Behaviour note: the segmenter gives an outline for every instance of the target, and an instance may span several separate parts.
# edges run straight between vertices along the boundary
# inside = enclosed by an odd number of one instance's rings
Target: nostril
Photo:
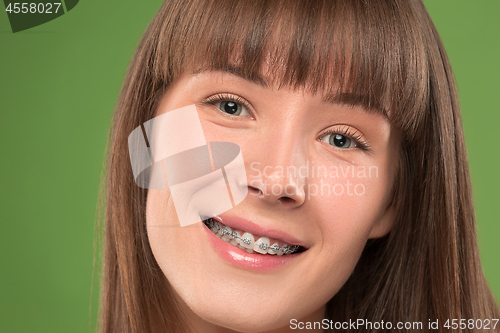
[[[250,194],[257,195],[261,195],[263,192],[257,187],[249,185],[248,188],[248,192],[249,190]]]
[[[292,202],[296,201],[295,200],[289,197],[283,196],[285,197],[281,197],[277,199],[277,202],[285,204]]]

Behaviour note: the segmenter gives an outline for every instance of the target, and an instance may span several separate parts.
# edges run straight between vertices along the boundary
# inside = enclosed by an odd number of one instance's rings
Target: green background
[[[111,117],[128,64],[142,33],[160,5],[160,1],[103,1],[83,0],[70,12],[48,23],[16,34],[12,34],[5,11],[0,12],[0,300],[0,332],[87,332],[96,315],[98,282],[94,282],[92,316],[89,311],[93,265],[94,222],[104,153]],[[500,223],[495,208],[499,203],[500,178],[497,171],[500,164],[498,141],[500,118],[499,98],[500,92],[500,0],[427,0],[426,4],[442,37],[455,72],[463,111],[463,120],[471,169],[482,262],[489,283],[498,298],[500,294],[500,241]]]

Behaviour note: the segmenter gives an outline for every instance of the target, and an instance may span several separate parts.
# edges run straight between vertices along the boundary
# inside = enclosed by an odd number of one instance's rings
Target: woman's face
[[[157,115],[192,104],[196,105],[206,141],[232,142],[240,146],[245,165],[248,184],[248,195],[238,206],[216,217],[243,237],[243,233],[249,231],[256,241],[261,237],[268,237],[270,245],[300,245],[301,252],[286,255],[250,253],[215,236],[202,222],[181,228],[169,190],[149,190],[147,204],[147,227],[150,244],[158,264],[178,295],[193,325],[216,331],[217,325],[240,331],[264,331],[290,327],[290,320],[305,321],[320,321],[324,316],[325,303],[334,296],[350,276],[368,239],[386,235],[392,226],[394,211],[389,203],[396,166],[399,138],[384,115],[356,106],[347,106],[338,102],[347,96],[325,96],[301,90],[291,90],[249,81],[235,74],[206,71],[180,77],[164,96]]]

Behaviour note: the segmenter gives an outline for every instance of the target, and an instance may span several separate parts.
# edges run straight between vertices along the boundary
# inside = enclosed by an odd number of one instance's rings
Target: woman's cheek
[[[146,213],[147,229],[149,243],[154,256],[158,264],[167,277],[171,276],[175,271],[183,263],[184,257],[184,252],[179,249],[188,248],[189,233],[193,228],[181,228],[174,207],[169,190],[149,190],[148,193]]]
[[[317,215],[317,221],[321,221],[320,226],[323,236],[324,245],[330,248],[341,255],[351,256],[362,251],[372,228],[377,222],[384,210],[385,186],[386,178],[378,172],[371,173],[359,171],[348,177],[331,177],[327,179],[321,179],[313,183],[308,183],[309,190],[307,194],[313,202]],[[320,188],[316,195],[316,188]]]

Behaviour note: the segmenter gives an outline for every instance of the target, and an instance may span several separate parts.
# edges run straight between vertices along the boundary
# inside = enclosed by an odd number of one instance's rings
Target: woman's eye
[[[353,148],[357,147],[357,145],[354,140],[344,135],[336,133],[332,133],[330,134],[324,135],[321,140],[321,141],[329,144],[335,147],[343,149]]]
[[[220,101],[213,104],[217,107],[223,112],[234,116],[248,116],[250,115],[246,107],[243,105],[239,103],[232,101]]]

